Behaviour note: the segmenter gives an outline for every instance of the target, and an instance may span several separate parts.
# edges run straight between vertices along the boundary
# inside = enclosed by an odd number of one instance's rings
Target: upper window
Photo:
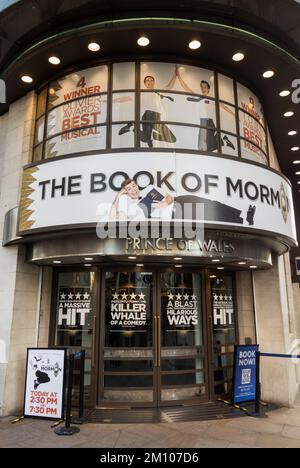
[[[123,62],[113,64],[101,65],[71,73],[49,84],[48,88],[41,91],[38,98],[33,158],[34,161],[66,155],[132,148],[183,150],[199,153],[215,153],[244,158],[268,165],[267,142],[263,110],[259,100],[251,91],[228,77],[208,69],[179,64],[155,62]]]

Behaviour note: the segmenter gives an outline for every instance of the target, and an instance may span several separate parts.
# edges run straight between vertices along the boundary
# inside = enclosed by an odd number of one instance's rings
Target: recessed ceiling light
[[[144,264],[138,264],[135,266],[140,267],[144,267]]]
[[[239,53],[234,54],[232,58],[234,60],[232,61],[239,62],[241,61],[244,60],[245,56],[246,55],[241,52],[237,52]]]
[[[93,52],[97,52],[101,49],[100,44],[96,43],[97,42],[93,42],[88,45],[88,49]]]
[[[293,136],[297,135],[298,132],[294,130],[293,130],[289,132],[288,133],[289,136]]]
[[[175,268],[182,268],[182,265],[175,265]]]
[[[60,264],[63,262],[56,260],[52,262],[54,263],[52,264]]]
[[[218,259],[214,259],[213,258],[212,263],[218,263],[221,261]]]
[[[290,117],[294,116],[294,112],[293,111],[289,111],[285,113],[284,112],[284,117]]]
[[[85,267],[91,267],[93,265],[89,264],[84,264]]]
[[[296,164],[300,164],[300,160],[296,160],[292,162],[294,163],[292,164],[298,165]]]
[[[27,75],[25,75],[21,77],[21,79],[24,83],[29,84],[33,82],[33,78]]]
[[[194,40],[189,43],[189,48],[192,50],[196,50],[200,48],[202,44],[201,43],[199,40]]]
[[[180,257],[175,257],[174,260],[176,261],[180,261],[184,258]]]
[[[239,262],[238,265],[246,265],[248,263],[244,262]]]
[[[294,147],[293,148],[292,146],[291,151],[296,152],[294,151],[299,151],[300,147],[296,146]]]
[[[135,256],[129,256],[128,259],[131,260],[135,260],[138,258]]]
[[[263,73],[263,77],[267,79],[272,78],[275,74],[275,72],[271,70],[269,70]]]
[[[257,269],[258,267],[254,265],[250,266],[250,269]]]
[[[48,59],[48,60],[50,64],[54,65],[58,65],[62,62],[61,61],[58,57],[54,56],[53,56]]]
[[[145,47],[149,45],[150,43],[150,39],[145,36],[140,37],[137,41],[138,45],[142,47]]]
[[[217,270],[224,270],[226,268],[222,267],[218,267]]]
[[[92,261],[95,259],[91,257],[85,257],[84,260],[87,261]]]
[[[279,93],[280,97],[286,97],[290,95],[290,91],[288,90],[284,90]]]
[[[210,279],[215,279],[218,277],[215,275],[210,275]]]
[[[300,172],[299,171],[294,174],[296,175],[300,175]]]

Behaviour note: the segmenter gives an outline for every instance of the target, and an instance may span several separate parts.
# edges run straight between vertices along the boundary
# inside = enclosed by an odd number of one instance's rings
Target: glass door
[[[208,399],[207,361],[202,298],[202,274],[172,271],[166,272],[128,271],[107,271],[104,275],[102,287],[102,328],[100,344],[98,407],[168,406],[201,402]]]
[[[104,275],[102,287],[102,326],[99,367],[100,371],[99,378],[98,406],[103,407],[120,406],[124,407],[141,406],[156,406],[156,381],[154,361],[155,357],[155,316],[153,295],[155,278],[152,272],[136,272],[126,271],[107,271]]]
[[[158,385],[158,405],[198,403],[208,399],[208,393],[207,358],[204,328],[205,327],[203,310],[202,291],[202,274],[179,271],[160,273],[159,303],[159,317],[157,357]]]
[[[213,331],[213,350],[214,372],[214,393],[216,398],[229,398],[232,388],[234,349],[234,345],[238,342],[236,320],[237,322],[237,316],[235,300],[234,283],[234,278],[232,274],[222,274],[220,275],[211,275],[211,282],[210,282],[212,310]]]

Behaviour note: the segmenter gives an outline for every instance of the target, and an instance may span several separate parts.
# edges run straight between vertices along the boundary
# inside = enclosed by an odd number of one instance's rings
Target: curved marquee
[[[123,221],[127,223],[153,220],[173,223],[175,221],[197,221],[200,225],[209,228],[251,233],[276,238],[288,245],[296,245],[296,235],[291,187],[285,178],[272,170],[240,160],[229,159],[201,154],[162,152],[145,153],[140,152],[116,153],[79,156],[75,158],[61,158],[30,166],[24,169],[22,192],[19,219],[19,235],[24,235],[37,232],[103,225],[109,221],[116,223]]]

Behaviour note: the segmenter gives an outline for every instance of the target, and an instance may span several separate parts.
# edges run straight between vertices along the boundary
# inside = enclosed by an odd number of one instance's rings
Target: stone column
[[[17,246],[5,247],[0,246],[0,340],[0,415],[12,414],[21,411],[23,395],[26,349],[30,346],[36,346],[36,320],[38,300],[39,280],[39,268],[25,263],[25,246]],[[35,94],[33,91],[11,105],[8,113],[1,118],[0,145],[0,163],[1,167],[0,180],[1,193],[0,200],[0,245],[2,244],[3,227],[4,217],[7,211],[18,206],[22,171],[22,166],[31,161],[36,100]]]
[[[237,299],[238,321],[239,330],[240,344],[248,344],[252,341],[252,344],[256,344],[256,336],[255,317],[254,306],[253,293],[252,276],[250,271],[242,271],[236,273],[236,295]]]
[[[292,286],[285,264],[286,260],[284,256],[278,257],[274,255],[273,260],[274,265],[272,269],[265,271],[258,271],[254,272],[254,282],[258,340],[262,352],[278,354],[289,354],[293,336],[290,329],[291,318],[293,317],[293,305],[290,301],[290,295],[289,290]],[[295,364],[290,360],[275,358],[262,358],[261,363],[262,396],[263,400],[286,406],[292,406],[295,400],[298,388],[295,369]]]

